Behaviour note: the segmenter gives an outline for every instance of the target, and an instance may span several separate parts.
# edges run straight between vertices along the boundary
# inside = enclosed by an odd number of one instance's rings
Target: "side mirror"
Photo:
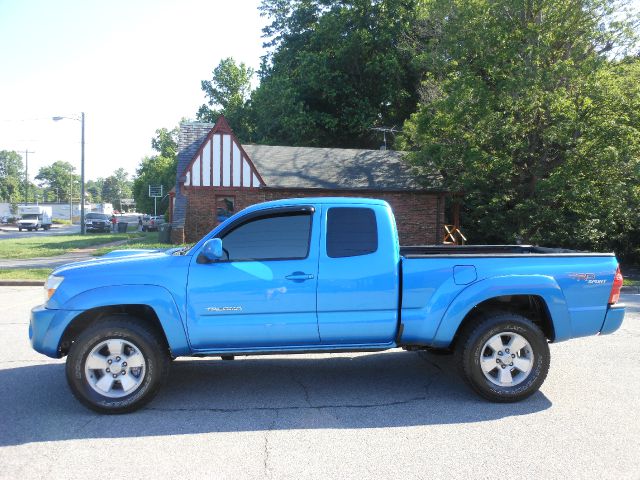
[[[221,259],[223,255],[222,239],[218,238],[214,238],[206,241],[204,245],[202,250],[202,254],[207,260],[212,262]]]

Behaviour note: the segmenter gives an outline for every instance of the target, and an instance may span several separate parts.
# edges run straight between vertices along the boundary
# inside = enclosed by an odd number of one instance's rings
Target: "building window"
[[[235,197],[231,196],[216,196],[215,199],[216,211],[215,213],[216,225],[221,223],[231,216],[235,213]]]
[[[327,243],[326,247],[328,256],[334,258],[357,256],[369,254],[375,252],[378,247],[378,237],[376,220],[374,211],[369,208],[329,208],[327,215]]]
[[[232,261],[303,259],[308,256],[310,239],[311,223],[311,213],[296,213],[292,214],[270,215],[252,219],[231,230],[223,235],[223,247],[226,259]]]

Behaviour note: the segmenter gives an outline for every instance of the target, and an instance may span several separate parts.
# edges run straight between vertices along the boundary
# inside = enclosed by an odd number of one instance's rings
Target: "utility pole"
[[[27,150],[29,149],[25,150],[25,204],[29,203],[28,202],[29,186],[28,165],[28,154],[31,153],[36,153],[33,151],[29,151]]]
[[[85,218],[85,113],[81,111],[81,195],[81,210],[80,212],[81,216],[81,235],[85,235],[86,231]]]

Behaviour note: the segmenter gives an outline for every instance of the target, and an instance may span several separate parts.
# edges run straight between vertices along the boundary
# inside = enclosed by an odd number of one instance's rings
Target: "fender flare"
[[[115,305],[145,305],[154,310],[158,318],[172,354],[176,356],[189,354],[191,350],[184,322],[174,298],[166,288],[154,285],[116,285],[97,288],[85,291],[66,301],[61,311],[67,313],[72,310],[75,315],[68,315],[56,316],[63,324],[56,326],[53,321],[47,335],[58,335],[58,341],[63,338],[64,331],[77,316],[88,310],[103,307],[107,307]]]
[[[470,285],[459,293],[446,310],[439,324],[432,343],[432,347],[443,348],[448,347],[466,316],[475,306],[487,300],[501,296],[518,295],[528,295],[537,296],[542,298],[549,313],[554,328],[555,336],[554,341],[561,341],[571,337],[571,325],[570,316],[566,300],[560,287],[553,277],[544,275],[506,275],[484,279]]]

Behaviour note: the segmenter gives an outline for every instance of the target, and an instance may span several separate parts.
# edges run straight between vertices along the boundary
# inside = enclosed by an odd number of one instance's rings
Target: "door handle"
[[[314,278],[314,274],[307,274],[303,272],[297,271],[289,275],[285,276],[285,279],[297,282],[302,282],[306,280],[309,280]]]

